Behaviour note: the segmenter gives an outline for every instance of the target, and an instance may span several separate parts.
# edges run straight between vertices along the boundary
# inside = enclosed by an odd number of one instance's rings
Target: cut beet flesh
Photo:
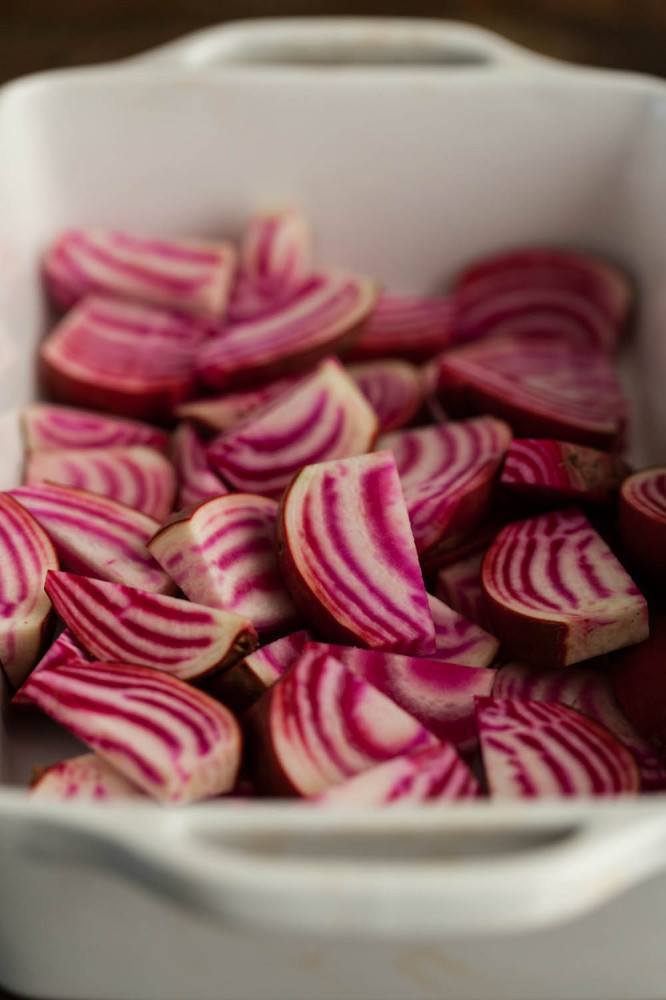
[[[68,663],[85,663],[90,661],[90,657],[66,627],[51,644],[34,668],[31,673],[34,673],[44,668],[53,668]],[[22,686],[17,689],[12,699],[12,704],[26,704],[30,702],[23,694]]]
[[[431,299],[415,296],[399,295],[383,293],[380,297],[368,321],[345,356],[351,359],[360,360],[395,357],[419,361],[435,356],[450,345],[454,336],[454,312],[451,299]]]
[[[311,622],[326,639],[393,651],[426,655],[435,651],[435,632],[395,462],[390,452],[377,453],[309,466],[296,475],[283,499],[278,524],[279,556],[284,577],[307,623]]]
[[[231,665],[256,646],[258,637],[250,622],[228,611],[209,608],[173,597],[149,593],[127,586],[61,572],[51,572],[47,575],[46,590],[62,620],[92,657],[104,661],[120,661],[158,669],[185,680],[192,680]]]
[[[627,550],[642,569],[663,579],[666,572],[666,465],[643,470],[632,475],[624,481],[620,495],[619,523],[623,542]]]
[[[320,805],[387,806],[400,803],[432,801],[445,801],[474,798],[480,794],[479,785],[469,768],[460,758],[452,746],[445,744],[440,747],[434,747],[402,755],[377,766],[327,790],[312,800]]]
[[[280,638],[265,646],[252,652],[241,661],[213,679],[212,692],[235,712],[240,713],[246,710],[294,664],[311,638],[308,632],[302,630]]]
[[[488,667],[495,657],[499,646],[498,640],[483,629],[461,615],[436,597],[428,595],[429,605],[435,627],[436,651],[432,658],[473,667]]]
[[[614,692],[623,711],[639,733],[657,747],[666,761],[666,615],[662,612],[651,615],[650,628],[650,639],[623,651],[614,657],[610,676]]]
[[[423,403],[423,389],[421,375],[417,368],[406,361],[387,359],[355,364],[348,366],[348,371],[374,410],[379,420],[381,432],[389,432],[400,428],[410,423],[419,411]]]
[[[102,758],[91,753],[58,762],[43,770],[31,784],[30,796],[62,801],[79,801],[100,802],[113,801],[144,796],[142,791]]]
[[[442,568],[437,574],[436,596],[468,620],[485,629],[489,627],[489,619],[482,584],[482,569],[485,553],[483,550]]]
[[[489,417],[481,417],[473,420],[448,423],[440,426],[401,431],[381,437],[377,445],[393,452],[403,488],[415,541],[419,554],[435,548],[453,548],[486,518],[491,506],[493,486],[504,454],[511,440],[511,429],[502,421]]]
[[[192,510],[182,512],[161,528],[150,542],[149,547],[153,556],[190,599],[206,606],[232,611],[249,619],[258,631],[263,634],[289,630],[298,619],[297,612],[279,575],[275,553],[276,502],[267,498],[244,494],[230,494],[207,501]]]
[[[166,452],[168,445],[168,435],[163,431],[148,424],[71,407],[42,403],[34,403],[21,410],[21,421],[27,451],[31,453],[57,450],[89,448],[93,449],[140,445],[144,445]]]
[[[202,430],[210,432],[230,430],[264,407],[296,384],[303,375],[297,375],[274,380],[258,387],[235,392],[229,392],[219,396],[200,399],[181,404],[176,410],[176,415],[182,419],[194,421]]]
[[[176,429],[172,437],[171,454],[178,480],[178,510],[227,493],[228,489],[216,474],[210,469],[206,454],[206,448],[193,427],[187,423],[182,423]]]
[[[64,568],[74,572],[135,586],[153,592],[168,593],[173,590],[172,582],[152,558],[146,545],[159,526],[157,521],[116,501],[77,489],[48,484],[24,486],[11,491],[11,495],[36,519],[52,541]]]
[[[305,465],[364,453],[372,447],[378,431],[377,417],[368,402],[350,377],[336,360],[330,359],[321,363],[314,372],[304,378],[290,391],[282,395],[236,428],[224,433],[214,440],[206,452],[212,468],[236,489],[268,496],[279,497],[296,472]]]
[[[331,656],[312,651],[303,653],[296,663],[253,707],[247,715],[252,776],[259,790],[276,794],[309,796],[317,794],[381,762],[410,751],[438,744],[435,737],[418,722],[371,685],[353,673]]]
[[[638,792],[640,778],[637,766],[630,752],[603,726],[572,709],[559,704],[504,698],[483,698],[477,700],[477,719],[485,772],[491,797],[499,798],[604,796]]]
[[[605,502],[617,491],[628,470],[627,465],[619,456],[580,445],[549,439],[515,439],[508,449],[500,481],[503,488],[509,493],[538,501],[542,500],[554,503],[572,501]]]
[[[241,752],[241,732],[233,715],[221,704],[202,692],[170,675],[151,669],[120,663],[89,663],[84,665],[68,664],[39,670],[30,676],[23,689],[25,696],[149,795],[164,802],[184,803],[221,794],[233,788],[239,768]]]
[[[47,286],[54,301],[62,308],[68,308],[90,293],[101,293],[220,317],[225,310],[237,256],[231,244],[223,242],[212,243],[190,240],[170,240],[140,237],[116,231],[100,229],[70,229],[60,235],[47,254],[44,268]]]
[[[631,579],[603,540],[578,510],[571,508],[512,523],[502,529],[486,554],[483,565],[482,583],[493,631],[514,655],[543,667],[566,666],[640,641],[648,636],[647,604]]]
[[[160,451],[141,445],[106,448],[71,449],[38,453],[30,457],[26,463],[24,480],[27,485],[47,482],[79,488],[120,502],[161,521],[172,511],[176,490],[176,475],[171,463]]]

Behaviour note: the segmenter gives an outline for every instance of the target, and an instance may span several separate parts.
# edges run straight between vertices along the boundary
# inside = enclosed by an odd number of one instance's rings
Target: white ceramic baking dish
[[[562,243],[603,251],[633,270],[641,285],[639,327],[622,363],[634,410],[633,452],[637,460],[666,460],[666,85],[644,77],[579,69],[538,58],[482,30],[444,22],[307,20],[245,23],[204,32],[120,65],[44,74],[9,85],[0,95],[0,487],[13,485],[21,472],[15,408],[35,395],[34,354],[46,317],[36,266],[43,247],[62,225],[99,223],[158,233],[235,234],[251,208],[272,201],[299,201],[314,219],[323,259],[380,275],[395,290],[432,291],[470,256],[512,243]],[[296,805],[206,805],[178,811],[151,806],[85,807],[29,803],[22,787],[34,762],[47,763],[77,747],[42,718],[6,715],[0,746],[0,981],[15,992],[48,997],[183,1000],[412,1000],[441,997],[457,1000],[646,1000],[662,996],[666,972],[666,799],[662,796],[628,802],[473,806],[331,813]]]

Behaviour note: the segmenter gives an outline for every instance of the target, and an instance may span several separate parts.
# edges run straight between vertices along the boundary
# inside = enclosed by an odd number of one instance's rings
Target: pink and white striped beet
[[[55,763],[39,773],[30,786],[30,797],[67,802],[106,802],[143,797],[144,793],[134,784],[102,758],[92,752]]]
[[[435,628],[436,651],[431,658],[468,666],[481,668],[491,666],[500,645],[497,639],[434,596],[428,595],[428,601]]]
[[[70,571],[126,584],[157,593],[170,593],[174,584],[156,563],[147,548],[147,544],[158,528],[159,522],[116,501],[78,489],[50,484],[18,487],[10,494],[41,526],[53,543],[63,567]]]
[[[199,349],[197,368],[199,379],[211,389],[220,389],[266,381],[283,374],[305,369],[324,355],[336,351],[351,342],[375,304],[377,287],[369,278],[330,271],[312,275],[286,303],[278,303],[266,314],[252,320],[230,324]]]
[[[230,666],[256,646],[258,637],[250,622],[231,612],[210,608],[174,597],[154,594],[124,585],[61,572],[48,572],[45,587],[59,616],[91,656],[100,661],[118,661],[153,668],[190,681]]]
[[[448,299],[382,293],[366,324],[346,354],[347,358],[355,360],[369,360],[394,357],[417,361],[425,360],[438,354],[451,345],[455,333],[454,324],[455,315],[453,302]]]
[[[247,716],[251,776],[261,792],[287,796],[310,796],[315,795],[379,763],[410,751],[437,745],[435,737],[413,718],[360,677],[351,672],[332,656],[307,650],[293,666],[250,710]]]
[[[207,335],[210,327],[198,318],[156,307],[95,296],[84,299],[64,317],[43,343],[40,353],[41,363],[48,389],[58,401],[79,406],[96,407],[125,416],[146,420],[165,421],[176,405],[184,401],[193,391],[195,357],[198,346]]]
[[[485,556],[482,573],[482,584],[493,631],[514,655],[545,668],[566,666],[644,640],[648,635],[648,613],[646,601],[608,546],[579,510],[571,508],[512,523],[500,531]]]
[[[356,385],[336,359],[327,359],[290,391],[268,404],[255,416],[251,416],[239,426],[217,437],[207,449],[208,461],[213,470],[239,491],[278,498],[298,470],[305,465],[364,453],[371,449],[378,432],[377,416]]]
[[[478,745],[474,710],[475,698],[490,695],[496,671],[466,666],[425,657],[415,657],[345,646],[310,642],[304,651],[332,656],[355,674],[371,684],[420,722],[440,739],[450,742],[466,753]]]
[[[47,482],[78,488],[121,502],[158,520],[162,520],[172,511],[176,492],[176,477],[173,465],[161,452],[143,445],[103,448],[72,449],[37,453],[29,457],[25,465],[24,482],[29,485]]]
[[[212,692],[237,714],[246,710],[294,664],[311,638],[307,631],[302,630],[282,637],[265,646],[255,650],[225,672],[215,676],[213,680]]]
[[[662,579],[666,573],[666,466],[647,468],[630,476],[623,482],[620,494],[619,523],[622,540],[627,551],[642,569]]]
[[[424,399],[424,395],[421,376],[419,370],[408,362],[395,359],[380,359],[348,366],[348,371],[376,413],[380,423],[380,431],[384,433],[398,429],[410,423],[421,409]]]
[[[75,449],[88,449],[113,448],[137,445],[143,445],[165,452],[168,446],[168,436],[164,431],[145,423],[55,404],[32,403],[21,410],[21,421],[26,448],[29,453]]]
[[[0,660],[5,673],[13,687],[18,688],[39,657],[50,623],[51,604],[44,590],[44,583],[48,570],[58,568],[58,559],[53,544],[36,519],[7,493],[0,493]]]
[[[277,502],[268,498],[240,493],[213,498],[193,509],[176,515],[159,530],[149,543],[149,551],[189,599],[205,606],[230,611],[250,620],[262,635],[291,630],[299,617],[279,574],[275,552]]]
[[[311,799],[317,805],[384,806],[431,801],[451,801],[475,798],[480,795],[480,788],[475,777],[450,744],[443,745],[401,755],[361,773]]]
[[[473,420],[447,423],[441,426],[399,431],[379,438],[378,447],[391,450],[394,454],[404,493],[418,553],[452,548],[468,535],[484,520],[490,511],[493,489],[502,460],[511,440],[511,430],[504,422],[491,417],[481,417]]]
[[[660,760],[666,760],[664,753],[666,746],[666,672],[664,668],[666,661],[666,613],[662,610],[655,610],[651,615],[649,640],[624,650],[612,657],[610,680],[614,694],[622,710],[638,733],[656,749]]]
[[[171,457],[176,472],[178,484],[178,510],[230,492],[227,487],[211,469],[206,456],[206,447],[191,424],[184,422],[177,427],[172,436],[171,449]]]
[[[627,465],[619,456],[580,445],[549,439],[515,439],[509,447],[500,479],[501,485],[506,492],[529,500],[552,502],[606,502],[616,493],[627,472]]]
[[[34,673],[44,668],[54,668],[67,663],[83,663],[90,662],[90,657],[68,629],[66,627],[51,644],[30,673]],[[28,699],[23,696],[23,689],[21,685],[16,691],[12,699],[12,704],[28,704]]]
[[[278,522],[279,559],[284,578],[305,619],[327,640],[425,656],[435,651],[435,632],[395,461],[391,452],[382,452],[308,466],[297,474],[283,497]]]
[[[582,666],[561,670],[547,671],[516,663],[509,663],[496,672],[492,693],[493,697],[563,704],[594,720],[611,732],[632,754],[639,768],[642,789],[646,791],[666,790],[666,762],[661,761],[658,753],[637,731],[622,711],[613,692],[607,672]]]
[[[608,796],[638,793],[640,779],[637,766],[631,754],[607,729],[576,711],[563,705],[508,698],[482,698],[477,700],[477,718],[484,766],[490,795],[494,798],[521,798],[589,796]]]
[[[442,567],[437,573],[436,584],[436,596],[447,605],[465,618],[483,629],[488,629],[490,625],[482,584],[482,568],[486,549],[472,553],[460,560]]]
[[[176,409],[176,415],[183,420],[192,420],[203,432],[215,432],[230,430],[242,422],[293,387],[302,378],[301,374],[273,380],[255,388],[226,393],[220,396],[202,398],[181,404]]]
[[[236,253],[231,243],[145,237],[107,229],[70,229],[60,234],[47,253],[44,264],[46,285],[54,301],[63,309],[68,309],[87,295],[101,293],[126,299],[176,308],[217,317],[224,314],[236,262]]]
[[[432,362],[437,392],[446,411],[458,417],[484,413],[506,420],[518,437],[550,437],[603,449],[615,448],[621,441],[626,421],[625,402],[616,375],[605,354],[599,350],[578,346],[562,336],[554,336],[547,330],[531,327],[520,335],[495,336],[446,352]]]
[[[43,669],[30,676],[22,691],[26,697],[146,793],[162,802],[185,803],[220,795],[234,787],[240,763],[242,739],[238,724],[228,709],[207,695],[172,676],[159,671],[128,664],[95,662],[83,665],[69,664]]]

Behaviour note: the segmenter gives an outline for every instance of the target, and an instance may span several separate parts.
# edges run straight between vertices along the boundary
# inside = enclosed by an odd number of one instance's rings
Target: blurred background
[[[295,15],[402,15],[450,18],[472,21],[495,30],[520,43],[552,56],[595,65],[630,69],[666,75],[666,0],[412,0],[407,13],[402,0],[241,0],[61,0],[0,0],[0,79],[5,80],[21,74],[62,65],[73,65],[122,57],[216,22],[244,17]]]

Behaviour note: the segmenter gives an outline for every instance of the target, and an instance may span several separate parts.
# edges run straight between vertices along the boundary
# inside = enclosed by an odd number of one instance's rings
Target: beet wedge
[[[128,586],[62,572],[48,572],[46,590],[58,614],[92,658],[103,661],[118,661],[158,669],[184,680],[194,680],[231,665],[257,646],[257,635],[250,622],[230,612],[209,608],[173,597],[146,592]]]
[[[617,738],[632,754],[640,771],[642,791],[666,790],[666,761],[661,761],[657,752],[637,731],[623,712],[614,695],[608,674],[585,666],[573,667],[566,670],[540,670],[519,663],[509,663],[496,672],[492,693],[493,697],[562,704],[574,709],[603,726]]]
[[[619,520],[621,536],[626,549],[642,570],[663,580],[666,570],[666,465],[643,470],[628,477],[621,486]]]
[[[61,233],[45,257],[44,270],[47,287],[55,303],[66,310],[88,294],[99,293],[220,317],[225,311],[236,261],[236,253],[231,243],[188,240],[171,240],[137,236],[107,229],[71,229]]]
[[[200,429],[205,432],[217,432],[230,430],[238,425],[293,387],[304,376],[296,375],[273,380],[255,388],[226,393],[222,395],[193,400],[179,405],[175,412],[180,419],[192,421]]]
[[[455,335],[454,319],[455,313],[452,301],[445,298],[426,298],[417,296],[382,293],[371,315],[346,355],[349,360],[372,360],[391,357],[419,361],[433,357],[450,346]]]
[[[244,712],[294,664],[311,638],[307,631],[301,630],[280,638],[267,645],[255,650],[225,672],[214,677],[211,692],[237,714]]]
[[[30,793],[31,798],[42,798],[59,801],[94,802],[104,802],[143,797],[143,793],[139,788],[103,759],[95,754],[91,753],[58,762],[40,772],[31,784]]]
[[[162,520],[172,511],[176,490],[176,475],[171,463],[160,451],[141,445],[101,448],[73,449],[38,453],[28,458],[25,469],[24,480],[27,486],[47,482],[82,489],[125,504],[158,520]]]
[[[545,668],[567,666],[641,641],[648,636],[648,618],[646,601],[624,569],[584,515],[573,507],[510,524],[500,532],[485,556],[482,573],[483,590],[493,631],[514,655]]]
[[[38,660],[49,626],[51,604],[44,590],[44,581],[49,570],[58,568],[58,559],[53,544],[36,519],[7,493],[0,493],[0,661],[7,677],[14,688],[18,687]]]
[[[568,442],[546,439],[515,439],[509,447],[500,479],[500,483],[505,493],[532,501],[549,503],[586,502],[602,503],[608,501],[617,491],[628,470],[627,465],[619,456]]]
[[[364,453],[371,449],[378,431],[378,421],[376,415],[354,382],[336,360],[330,359],[321,363],[313,373],[305,378],[291,391],[275,400],[237,428],[224,433],[213,441],[206,454],[213,470],[239,491],[278,498],[298,470],[305,465]]]
[[[626,409],[621,389],[611,365],[603,352],[574,344],[565,338],[537,332],[511,336],[496,336],[447,352],[432,362],[437,392],[446,411],[458,417],[486,413],[508,421],[517,437],[550,437],[603,449],[611,449],[621,443],[626,421]]]
[[[122,663],[69,664],[43,669],[30,676],[23,689],[26,697],[146,793],[162,802],[185,803],[221,794],[234,787],[240,763],[241,735],[238,724],[228,709],[207,695],[174,677],[159,671]]]
[[[610,678],[614,693],[621,708],[636,730],[657,749],[661,759],[666,761],[666,672],[664,668],[666,661],[666,614],[662,612],[651,615],[649,640],[624,650],[613,657]]]
[[[482,550],[441,568],[437,574],[436,595],[443,602],[472,623],[484,629],[490,629],[490,620],[487,609],[482,583],[482,572],[485,550]]]
[[[197,318],[153,307],[95,296],[85,299],[64,318],[42,344],[40,355],[45,380],[50,391],[58,401],[79,406],[98,407],[110,412],[134,418],[164,422],[177,404],[185,400],[192,392],[195,356],[199,344],[208,333],[209,327]]]
[[[145,423],[55,404],[34,403],[21,410],[21,420],[24,439],[28,453],[88,448],[95,449],[143,445],[165,452],[168,446],[168,436],[164,431]]]
[[[412,422],[423,405],[424,395],[422,380],[419,370],[409,362],[393,359],[387,359],[349,365],[347,370],[377,415],[382,434],[396,430]]]
[[[178,481],[178,509],[183,509],[228,492],[228,488],[210,468],[206,455],[206,448],[191,425],[183,422],[177,427],[172,436],[171,455]]]
[[[313,796],[383,761],[413,750],[438,745],[435,737],[413,718],[373,687],[330,656],[312,651],[303,654],[292,667],[250,710],[247,717],[251,775],[258,789],[262,792],[285,796]]]
[[[461,615],[436,597],[428,595],[428,601],[435,628],[436,650],[430,658],[471,667],[483,668],[490,666],[498,651],[499,643],[495,637]]]
[[[428,658],[403,655],[330,644],[310,643],[305,648],[306,653],[332,656],[355,674],[371,684],[420,722],[439,739],[450,742],[464,752],[472,751],[478,743],[474,710],[475,698],[490,695],[496,672]]]
[[[630,752],[606,729],[598,723],[563,705],[507,698],[482,698],[477,701],[477,717],[484,766],[491,798],[569,797],[574,796],[607,796],[637,793],[640,781],[638,768]]]
[[[395,461],[390,451],[308,466],[298,473],[283,497],[278,522],[279,559],[284,578],[307,623],[311,622],[323,637],[335,641],[391,651],[425,655],[435,651],[435,633]]]
[[[318,805],[383,806],[430,801],[451,801],[474,798],[480,796],[480,788],[475,777],[450,744],[439,746],[402,755],[370,769],[331,788],[311,800]]]
[[[262,635],[288,631],[298,620],[297,611],[280,577],[275,552],[277,503],[267,498],[244,494],[231,494],[215,498],[175,516],[149,542],[149,551],[190,600],[206,606],[230,611],[249,619]]]
[[[473,420],[448,423],[440,426],[401,431],[379,438],[378,447],[391,450],[394,454],[406,501],[415,542],[419,553],[426,555],[429,551],[453,548],[483,521],[490,511],[493,487],[503,458],[511,440],[511,431],[507,424],[490,416]]]
[[[286,303],[279,303],[268,313],[258,318],[228,325],[199,349],[197,368],[199,380],[212,389],[236,388],[309,367],[324,355],[335,351],[353,338],[373,307],[376,299],[376,287],[370,279],[337,272],[323,272],[311,276]]]
[[[55,667],[68,663],[83,663],[90,662],[89,656],[69,630],[65,628],[51,644],[30,673],[34,673],[44,668]],[[24,687],[20,686],[15,692],[12,699],[12,704],[27,704],[28,700],[22,693]]]
[[[10,495],[27,510],[50,537],[64,568],[71,571],[137,587],[151,592],[168,593],[173,590],[172,582],[152,558],[146,546],[160,525],[157,521],[116,501],[78,489],[48,484],[18,487]]]

